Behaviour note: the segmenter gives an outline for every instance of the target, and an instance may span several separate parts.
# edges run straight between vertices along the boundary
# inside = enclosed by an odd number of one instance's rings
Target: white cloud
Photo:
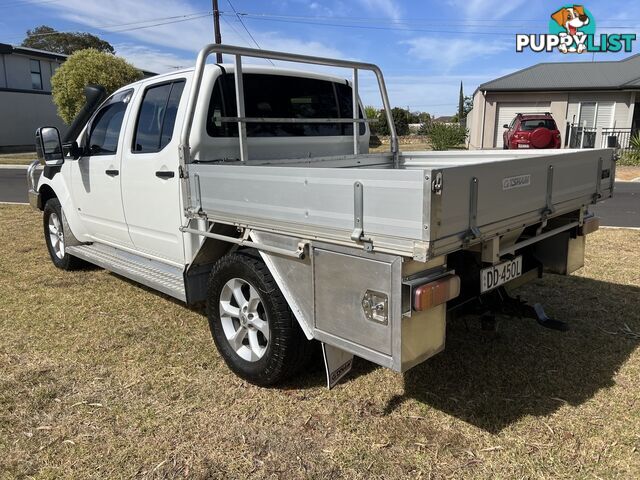
[[[522,7],[530,3],[526,0],[512,0],[508,1],[500,0],[452,0],[448,2],[456,8],[458,12],[462,13],[467,20],[477,20],[500,19],[517,10],[522,11]]]
[[[500,40],[485,41],[481,42],[476,39],[458,38],[447,39],[424,36],[401,42],[403,44],[409,45],[408,54],[414,58],[431,63],[436,67],[449,71],[456,66],[477,58],[491,56],[509,49],[513,46],[508,41]]]
[[[370,10],[378,13],[378,17],[382,16],[386,16],[394,21],[398,21],[400,19],[402,12],[399,6],[395,0],[358,0],[361,4]]]
[[[63,3],[53,3],[44,5],[60,17],[89,27],[107,40],[113,38],[112,33],[117,33],[118,37],[129,37],[131,42],[120,41],[115,51],[130,59],[135,58],[146,65],[194,64],[198,50],[213,40],[213,29],[211,16],[186,21],[160,25],[155,24],[176,20],[185,15],[207,14],[206,6],[197,8],[185,1],[163,0],[111,0],[107,2],[95,0],[67,0]],[[345,56],[341,51],[318,40],[307,41],[274,31],[261,31],[251,27],[251,32],[262,48],[322,56],[339,57]],[[224,16],[221,25],[223,36],[223,43],[246,46],[255,46],[244,31],[242,25],[232,16]],[[181,56],[170,54],[162,51],[162,46],[172,50],[181,50],[188,54]],[[152,28],[146,28],[123,31],[140,25],[134,23],[150,21],[143,25],[156,25]],[[132,48],[134,41],[146,44],[146,49],[142,47]],[[153,62],[152,55],[159,55],[158,62]],[[176,17],[175,19],[157,20],[165,17]]]
[[[113,45],[116,50],[118,56],[124,57],[125,59],[138,68],[156,73],[165,73],[173,70],[190,67],[194,64],[194,57],[188,56],[180,56],[156,49],[144,46],[125,43],[118,43]]]

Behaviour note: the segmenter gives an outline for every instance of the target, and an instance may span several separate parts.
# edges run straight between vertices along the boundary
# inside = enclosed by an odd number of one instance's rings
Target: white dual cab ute
[[[195,68],[149,78],[121,88],[107,98],[99,87],[86,88],[87,102],[62,143],[56,128],[39,128],[36,141],[43,174],[35,181],[36,161],[29,170],[30,203],[44,212],[44,234],[51,258],[56,267],[71,270],[84,260],[190,304],[205,302],[212,336],[223,359],[238,376],[259,385],[271,385],[305,369],[315,340],[321,343],[330,388],[350,370],[354,355],[402,373],[444,349],[447,316],[456,312],[489,315],[501,313],[534,318],[543,326],[560,329],[566,324],[547,317],[540,305],[530,306],[510,297],[507,289],[542,275],[543,270],[567,275],[583,265],[585,235],[598,228],[597,218],[588,213],[588,206],[613,194],[615,163],[613,150],[400,152],[382,72],[372,64],[210,44],[200,52]],[[369,130],[358,95],[359,71],[374,72],[392,135],[390,153],[368,153]],[[244,56],[348,69],[348,79],[317,73],[243,65]],[[207,64],[207,58],[216,51],[233,56],[234,64]]]

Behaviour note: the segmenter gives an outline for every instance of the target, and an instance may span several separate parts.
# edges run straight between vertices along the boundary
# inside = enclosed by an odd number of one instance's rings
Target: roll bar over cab
[[[277,382],[303,367],[313,339],[321,342],[330,387],[349,372],[354,354],[397,371],[405,371],[444,349],[446,311],[463,311],[477,305],[479,297],[508,299],[505,289],[539,276],[543,269],[568,274],[582,266],[585,234],[597,229],[597,219],[588,213],[588,205],[612,195],[615,164],[611,150],[512,152],[400,152],[381,70],[372,64],[210,44],[200,52],[195,68],[147,79],[119,89],[83,120],[62,147],[57,130],[46,127],[37,130],[37,146],[44,173],[35,181],[36,161],[28,174],[31,204],[45,212],[45,238],[54,265],[71,270],[80,260],[93,263],[191,304],[207,301],[210,327],[218,349],[233,372],[260,386]],[[389,153],[368,153],[369,129],[357,94],[360,70],[374,72],[392,135]],[[243,56],[346,68],[352,73],[350,81],[335,76],[243,65]],[[207,56],[217,51],[234,56],[234,65],[206,65]],[[538,308],[532,310],[541,325],[556,325]]]

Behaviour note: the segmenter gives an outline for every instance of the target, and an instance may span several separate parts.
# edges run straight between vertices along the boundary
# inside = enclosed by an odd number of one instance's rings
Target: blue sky
[[[480,83],[542,61],[591,61],[593,56],[553,54],[515,53],[515,33],[547,33],[550,14],[561,6],[563,2],[512,0],[447,0],[443,1],[395,0],[306,1],[302,0],[230,0],[250,33],[262,48],[361,60],[379,64],[383,69],[393,105],[443,115],[455,113],[460,80],[464,82],[465,93],[471,94]],[[0,0],[0,43],[20,44],[28,28],[45,23],[61,31],[89,31],[111,42],[118,53],[139,67],[160,72],[193,65],[199,47],[212,41],[211,1],[206,0]],[[598,26],[597,33],[637,33],[640,22],[640,5],[636,2],[609,0],[582,3],[593,13]],[[227,0],[219,0],[223,42],[245,46],[255,46]],[[366,104],[380,105],[373,79],[365,76],[362,80],[362,96]],[[595,60],[621,59],[629,54],[597,54]]]

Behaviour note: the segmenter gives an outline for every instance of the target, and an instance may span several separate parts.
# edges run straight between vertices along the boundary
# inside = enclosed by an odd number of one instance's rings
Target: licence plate
[[[481,270],[480,280],[481,282],[481,293],[494,289],[522,275],[522,256],[515,257],[515,259],[492,266]]]
[[[530,148],[530,145],[528,144],[518,144],[518,148]]]

